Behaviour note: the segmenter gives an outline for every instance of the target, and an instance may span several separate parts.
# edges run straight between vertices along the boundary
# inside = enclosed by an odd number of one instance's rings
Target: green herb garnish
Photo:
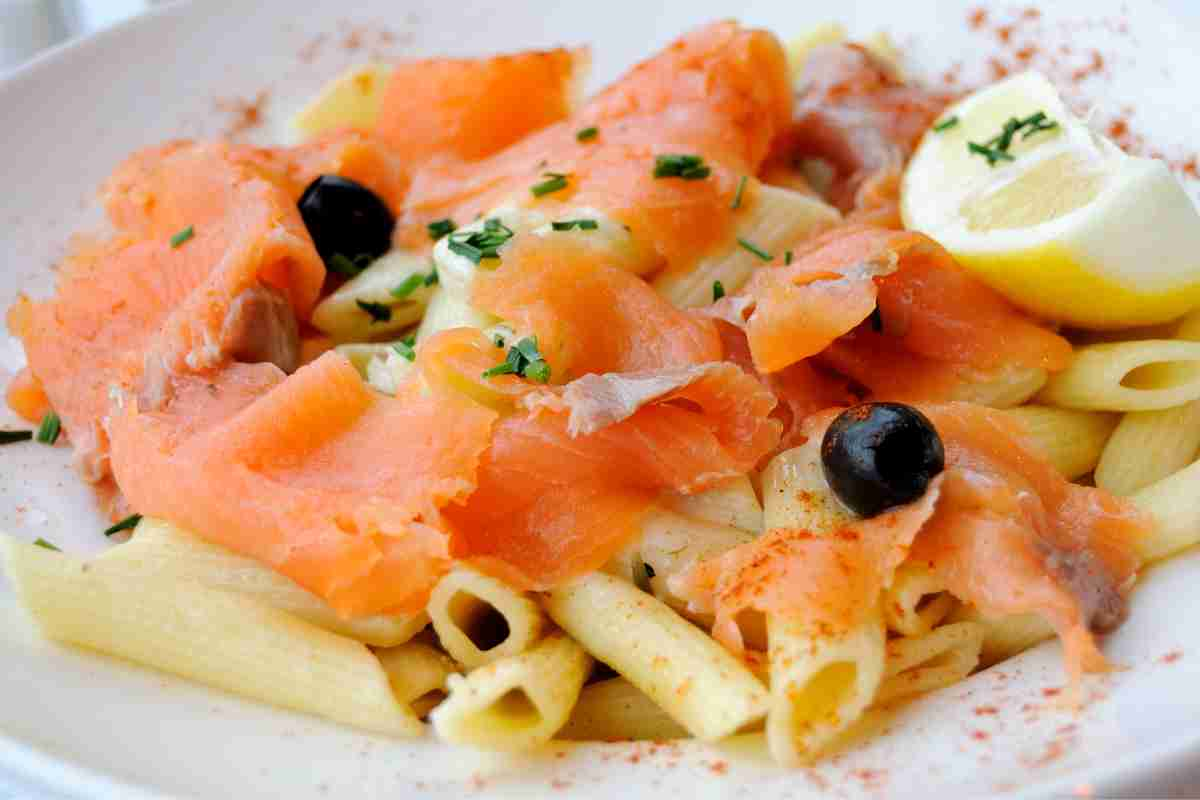
[[[555,221],[551,223],[553,231],[568,231],[573,229],[586,230],[596,230],[598,227],[598,222],[593,219],[574,219],[576,220]]]
[[[424,286],[430,286],[435,285],[439,283],[439,276],[436,265],[435,263],[430,263],[430,272],[425,275],[424,280]]]
[[[599,132],[598,128],[594,126],[590,126],[577,131],[576,138],[578,142],[585,142],[593,140],[597,137]]]
[[[935,132],[942,132],[958,125],[960,119],[956,116],[951,116],[935,124],[931,129]]]
[[[726,293],[723,284],[720,280],[718,280],[713,282],[712,289],[713,302],[716,302],[725,296]]]
[[[793,260],[793,252],[794,251],[790,250],[785,251],[784,262],[785,265],[790,265]]]
[[[1004,123],[1001,133],[982,144],[968,141],[968,152],[986,157],[989,165],[993,167],[1000,161],[1014,161],[1014,157],[1008,151],[1017,133],[1021,133],[1022,141],[1039,132],[1052,130],[1058,127],[1058,123],[1048,118],[1044,111],[1038,111],[1023,119],[1011,117]]]
[[[745,239],[738,237],[737,242],[740,246],[760,259],[764,261],[771,261],[773,256]]]
[[[111,536],[119,532],[132,529],[138,525],[142,519],[142,514],[133,514],[123,519],[106,529],[104,532],[105,537]]]
[[[392,308],[385,304],[361,300],[356,300],[358,307],[367,313],[372,317],[372,324],[377,323],[390,321],[392,317]]]
[[[536,337],[526,337],[510,348],[504,362],[483,372],[482,377],[489,378],[501,375],[512,374],[537,382],[544,383],[548,382],[551,373],[549,364],[542,357],[538,349]]]
[[[43,538],[40,537],[33,542],[34,545],[56,552],[61,552],[60,548]]]
[[[748,180],[748,176],[742,176],[739,182],[730,207],[733,211],[737,209],[741,206],[744,191]]]
[[[485,221],[483,231],[459,232],[448,235],[448,246],[451,251],[467,258],[477,265],[484,259],[499,259],[498,248],[514,236],[514,232],[496,218],[490,218]]]
[[[547,172],[543,174],[546,180],[530,187],[531,193],[536,197],[540,197],[563,189],[567,187],[568,183],[566,174]]]
[[[710,168],[704,164],[701,156],[695,155],[673,154],[656,156],[653,174],[655,178],[679,177],[686,180],[697,180],[707,178],[711,173]]]
[[[190,225],[175,234],[170,238],[170,247],[177,248],[191,239],[194,235],[194,226]]]
[[[423,273],[413,273],[395,287],[389,290],[389,294],[398,299],[402,299],[407,297],[417,289],[427,285],[426,281],[428,277]]]
[[[415,343],[415,335],[411,335],[392,344],[392,348],[402,357],[410,362],[414,361],[416,356],[414,347]]]
[[[352,259],[340,253],[334,253],[330,258],[327,264],[328,268],[333,271],[348,277],[358,276],[373,260],[369,254],[359,254]]]
[[[30,441],[33,437],[33,432],[28,430],[12,431],[0,430],[0,445],[5,445],[25,441]]]
[[[436,241],[456,230],[456,226],[452,219],[445,218],[429,223],[427,227],[428,232],[432,240]]]
[[[53,411],[48,411],[43,417],[36,434],[36,440],[41,443],[49,445],[53,445],[57,440],[60,434],[61,428],[61,418]]]

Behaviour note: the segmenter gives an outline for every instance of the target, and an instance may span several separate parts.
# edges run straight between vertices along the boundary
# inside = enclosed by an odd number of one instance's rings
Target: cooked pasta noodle
[[[965,678],[978,666],[985,633],[984,625],[971,622],[958,622],[937,627],[921,635],[895,638],[888,641],[886,647],[887,658],[883,680],[876,697],[876,702],[881,705],[955,684]]]
[[[461,566],[442,578],[431,594],[427,607],[433,627],[442,646],[453,659],[470,669],[505,657],[517,655],[532,646],[543,633],[545,617],[537,603],[497,579]]]
[[[1007,414],[1020,422],[1030,436],[1043,452],[1066,478],[1073,480],[1085,475],[1095,469],[1108,440],[1118,422],[1116,414],[1055,408],[1047,406],[1029,405],[1007,410]]]
[[[884,619],[889,631],[908,637],[920,636],[928,633],[944,619],[956,607],[956,600],[947,592],[941,580],[926,566],[908,561],[897,569],[892,585],[885,590],[882,605]]]
[[[1063,371],[1053,376],[1039,396],[1041,401],[1050,405],[1091,410],[1126,411],[1144,411],[1171,408],[1200,398],[1200,342],[1161,340],[1146,340],[1086,346],[1077,350],[1073,362]]]
[[[563,739],[612,741],[623,740],[663,740],[688,738],[688,731],[645,694],[624,678],[610,678],[584,687],[567,723],[559,732],[558,737]]]

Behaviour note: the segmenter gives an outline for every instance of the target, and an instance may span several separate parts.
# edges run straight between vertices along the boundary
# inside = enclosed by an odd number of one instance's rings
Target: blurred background
[[[157,5],[165,5],[164,0],[0,0],[0,73],[8,71],[47,48],[63,41],[96,31],[143,12]]]

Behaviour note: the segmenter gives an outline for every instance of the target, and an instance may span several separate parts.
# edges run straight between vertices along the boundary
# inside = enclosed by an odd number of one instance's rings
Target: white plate
[[[1003,792],[1060,796],[1091,791],[1128,796],[1195,792],[1200,752],[1200,631],[1185,611],[1200,604],[1200,556],[1192,552],[1149,574],[1135,595],[1131,621],[1105,645],[1111,657],[1130,669],[1088,683],[1092,701],[1078,714],[1056,707],[1045,690],[1063,685],[1059,648],[1051,644],[901,710],[880,738],[810,770],[785,772],[752,755],[688,744],[560,746],[517,759],[359,735],[310,718],[266,709],[131,666],[53,646],[38,639],[0,584],[0,797],[267,797],[540,796],[568,790],[576,796],[801,797],[822,795],[887,797],[972,796]],[[268,125],[251,133],[270,141],[282,118],[339,68],[379,55],[469,54],[559,44],[594,44],[596,85],[695,23],[732,14],[788,35],[832,12],[859,35],[888,28],[931,76],[961,61],[986,69],[987,56],[1003,51],[994,32],[969,30],[966,2],[843,0],[828,12],[778,0],[697,0],[503,3],[367,0],[324,7],[298,18],[291,0],[254,3],[215,2],[171,7],[40,59],[0,84],[0,152],[6,153],[0,197],[0,305],[7,307],[20,289],[44,295],[68,233],[99,219],[91,199],[98,184],[131,149],[171,137],[217,134],[231,122],[216,100],[265,94]],[[1064,62],[1085,63],[1093,46],[1105,54],[1105,74],[1086,79],[1074,92],[1114,110],[1135,106],[1135,125],[1172,159],[1200,138],[1200,96],[1191,85],[1200,65],[1187,30],[1199,17],[1178,1],[1173,12],[1141,2],[1132,18],[1115,2],[1059,2],[1037,22],[1026,20],[1014,38],[1030,38]],[[0,449],[0,528],[31,538],[41,536],[85,554],[103,548],[102,522],[69,466],[69,452],[30,445]],[[24,362],[18,343],[0,339],[0,385]],[[1000,21],[1014,16],[1011,9],[991,12]]]

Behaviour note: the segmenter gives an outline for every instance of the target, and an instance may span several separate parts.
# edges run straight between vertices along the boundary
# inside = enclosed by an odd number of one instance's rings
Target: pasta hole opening
[[[1200,364],[1194,361],[1163,361],[1143,365],[1135,368],[1124,375],[1120,382],[1121,387],[1138,390],[1150,390],[1172,388],[1200,377]]]
[[[521,730],[534,728],[542,723],[542,714],[525,690],[518,686],[509,690],[495,701],[488,710],[488,715],[494,719],[500,721],[510,729]]]
[[[451,620],[468,638],[479,651],[486,652],[504,643],[511,633],[506,617],[490,603],[470,593],[459,591],[449,600],[447,610]]]
[[[735,616],[734,621],[741,634],[744,645],[749,649],[766,652],[768,648],[768,643],[766,615],[762,612],[752,608],[745,608]]]
[[[414,713],[419,719],[424,720],[428,717],[429,713],[435,708],[447,697],[447,693],[441,689],[433,689],[421,695],[410,702],[410,706]]]
[[[857,679],[857,665],[853,662],[836,662],[826,666],[816,673],[802,686],[790,688],[788,694],[792,707],[792,724],[797,739],[807,739],[814,727],[840,726],[839,709],[846,706],[853,693]]]

